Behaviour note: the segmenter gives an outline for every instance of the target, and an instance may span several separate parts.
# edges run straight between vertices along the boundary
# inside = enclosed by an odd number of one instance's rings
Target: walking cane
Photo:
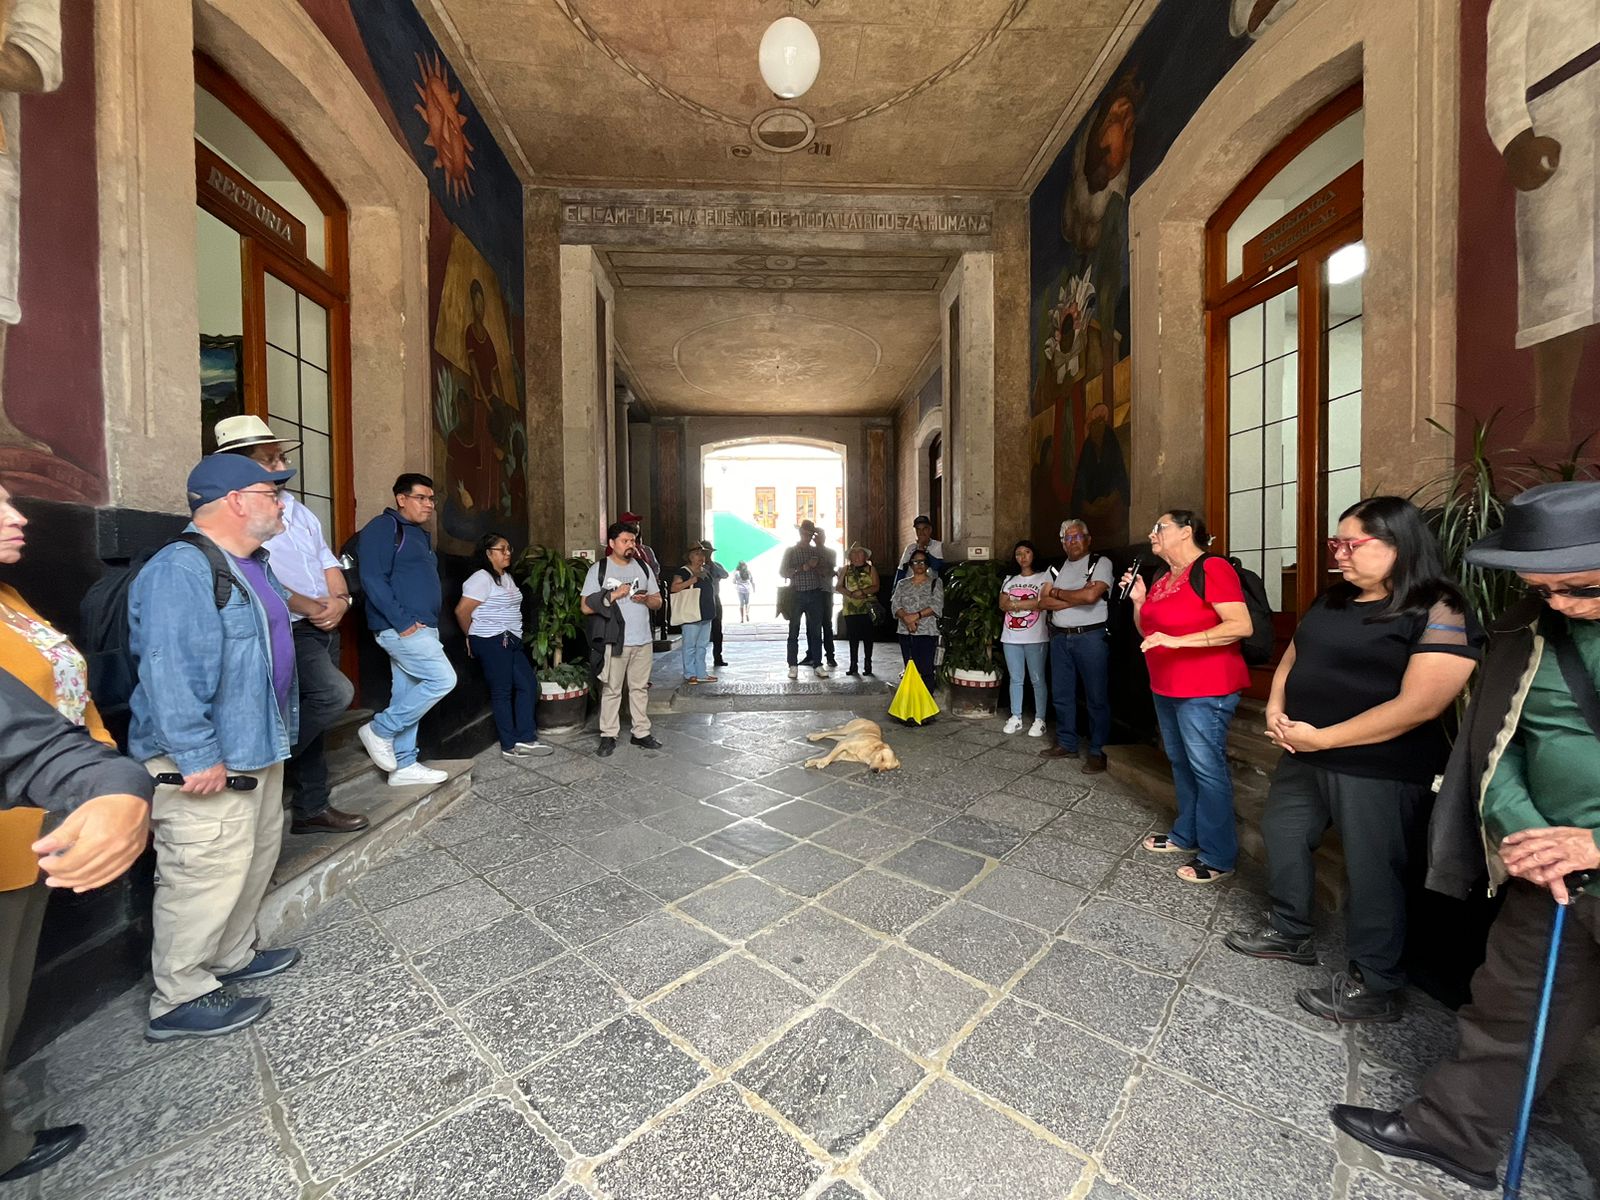
[[[1541,995],[1536,1020],[1518,1121],[1511,1148],[1502,1200],[1519,1200],[1532,1108],[1534,1102],[1563,931],[1569,905],[1557,904],[1555,909]],[[1566,876],[1565,881],[1570,898],[1575,899],[1579,891],[1590,883],[1595,877],[1593,872],[1577,872]]]

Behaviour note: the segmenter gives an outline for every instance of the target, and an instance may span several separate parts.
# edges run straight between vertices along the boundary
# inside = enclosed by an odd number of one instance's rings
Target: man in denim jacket
[[[160,550],[136,576],[129,595],[130,644],[139,680],[131,698],[130,753],[158,778],[167,773],[183,780],[157,787],[151,814],[157,860],[152,959],[155,986],[146,1038],[154,1041],[223,1035],[251,1025],[270,1009],[269,998],[240,996],[231,985],[276,974],[293,966],[301,956],[295,948],[256,950],[256,917],[281,848],[283,767],[298,732],[298,699],[287,593],[271,574],[261,543],[282,531],[280,487],[294,471],[271,472],[244,456],[216,453],[202,460],[189,475],[190,531],[211,540],[231,572],[233,587],[224,607],[217,606],[212,555],[196,546],[176,542]]]

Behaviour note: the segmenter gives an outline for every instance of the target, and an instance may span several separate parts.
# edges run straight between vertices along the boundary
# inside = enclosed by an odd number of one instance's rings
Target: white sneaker
[[[1028,736],[1037,738],[1042,737],[1045,731],[1045,722],[1041,719],[1036,719],[1032,724],[1028,732]]]
[[[448,777],[448,772],[426,767],[420,761],[403,768],[393,770],[388,777],[388,784],[392,787],[403,787],[423,785],[432,785],[444,782]]]
[[[790,680],[794,680],[798,678],[798,667],[794,665],[790,665],[788,668],[788,677]]]
[[[383,772],[393,772],[398,768],[393,742],[379,734],[370,722],[358,728],[358,738],[374,764]]]
[[[825,679],[829,677],[829,669],[823,665],[819,665],[814,668],[817,679]]]
[[[552,754],[554,748],[535,739],[531,742],[518,742],[515,746],[516,751],[525,756],[543,756]]]
[[[1018,732],[1022,727],[1023,722],[1020,716],[1013,715],[1008,720],[1004,726],[1002,732],[1008,735]]]

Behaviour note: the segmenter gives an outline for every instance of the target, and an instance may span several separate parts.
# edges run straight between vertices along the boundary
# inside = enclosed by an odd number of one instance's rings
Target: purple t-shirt
[[[286,604],[267,579],[264,565],[257,559],[232,556],[265,610],[269,625],[273,685],[281,710],[288,713],[290,690],[294,683],[295,654],[290,614]]]

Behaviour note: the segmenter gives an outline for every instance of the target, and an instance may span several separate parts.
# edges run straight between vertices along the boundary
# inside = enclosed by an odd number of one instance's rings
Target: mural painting
[[[520,542],[527,532],[527,462],[523,314],[522,187],[471,98],[410,0],[301,0],[322,31],[337,48],[398,139],[406,146],[429,182],[428,273],[434,439],[432,470],[440,497],[439,543],[449,553],[468,554],[477,538],[493,528]]]
[[[1031,536],[1042,544],[1055,545],[1059,523],[1068,514],[1084,519],[1103,546],[1129,542],[1128,475],[1131,391],[1128,211],[1131,196],[1156,167],[1203,100],[1252,44],[1293,5],[1293,0],[1234,0],[1227,6],[1167,0],[1154,13],[1031,198],[1032,363],[1031,368]]]
[[[1563,461],[1600,429],[1600,164],[1593,132],[1600,118],[1600,13],[1591,0],[1463,0],[1458,309],[1458,397],[1464,416],[1482,421],[1496,417],[1497,442],[1527,450],[1542,462]],[[1472,419],[1458,422],[1458,447],[1464,454],[1471,445]]]

